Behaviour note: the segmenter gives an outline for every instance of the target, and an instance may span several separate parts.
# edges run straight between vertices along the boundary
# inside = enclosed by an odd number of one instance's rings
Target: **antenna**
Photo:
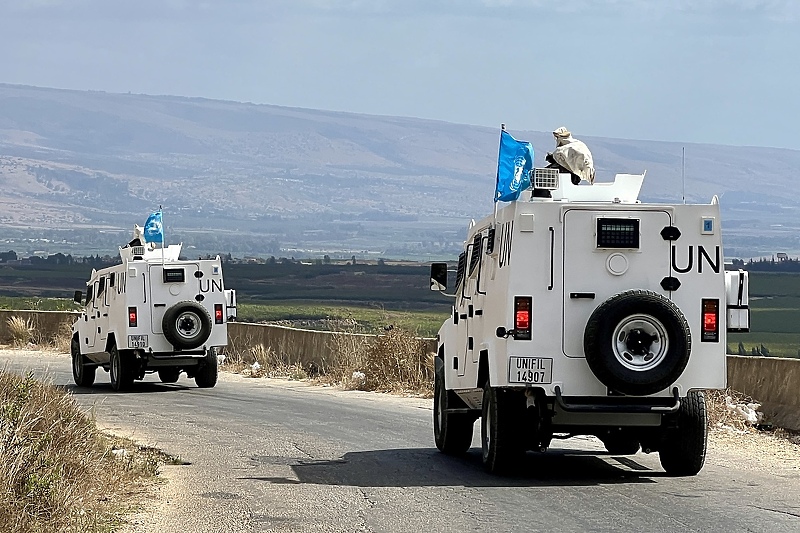
[[[685,189],[685,147],[682,147],[682,196],[683,204],[686,204]]]

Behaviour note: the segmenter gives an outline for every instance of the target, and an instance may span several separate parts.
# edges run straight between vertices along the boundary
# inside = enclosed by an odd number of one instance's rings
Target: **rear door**
[[[196,296],[200,294],[198,277],[196,273],[200,271],[200,265],[196,263],[182,263],[178,265],[170,264],[148,264],[149,282],[149,297],[151,316],[151,331],[155,334],[163,334],[162,323],[164,314],[168,308],[179,302],[188,300],[196,301]]]
[[[662,288],[661,283],[664,278],[671,276],[671,242],[660,235],[664,227],[672,225],[672,214],[666,210],[652,210],[610,211],[569,209],[564,213],[563,274],[563,304],[562,343],[564,354],[570,357],[584,357],[583,338],[586,325],[592,313],[599,305],[612,296],[630,289],[648,289],[670,297],[670,293]]]

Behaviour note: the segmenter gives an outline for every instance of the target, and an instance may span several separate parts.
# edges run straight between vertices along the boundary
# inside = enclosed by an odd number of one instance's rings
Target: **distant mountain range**
[[[168,240],[180,240],[199,253],[246,255],[426,258],[455,256],[465,235],[467,221],[491,213],[499,129],[410,118],[375,116],[193,98],[65,90],[0,84],[0,250],[114,254],[115,246],[126,243],[133,223],[142,224],[151,210],[163,205]],[[800,192],[796,187],[800,151],[794,150],[584,137],[575,132],[592,150],[599,181],[610,181],[617,172],[647,173],[642,200],[679,203],[682,196],[682,150],[685,146],[685,195],[688,201],[708,201],[715,193],[721,198],[726,254],[743,257],[800,251]],[[533,142],[538,165],[553,147],[552,129],[562,124],[542,125],[545,132],[515,131],[512,117],[498,117],[515,137]]]

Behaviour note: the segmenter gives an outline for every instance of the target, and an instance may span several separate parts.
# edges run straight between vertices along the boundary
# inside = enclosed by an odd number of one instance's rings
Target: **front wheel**
[[[97,366],[93,365],[87,365],[85,362],[85,357],[81,354],[78,338],[72,338],[71,343],[72,371],[75,384],[80,387],[91,387],[95,381]]]
[[[525,396],[516,391],[491,387],[488,382],[484,386],[481,426],[482,452],[482,460],[485,468],[489,473],[500,474],[510,473],[514,466],[519,466],[526,452],[523,429],[525,408]]]
[[[670,476],[694,476],[702,469],[705,460],[707,443],[707,414],[704,394],[700,391],[690,391],[681,403],[675,422],[675,426],[665,430],[663,441],[659,450],[659,457],[662,466]]]
[[[211,388],[216,385],[218,378],[218,361],[216,351],[214,348],[208,348],[204,361],[196,372],[195,379],[196,383],[199,388]]]
[[[460,455],[465,453],[471,446],[475,419],[468,413],[451,413],[447,411],[452,407],[449,393],[445,388],[443,367],[438,359],[435,373],[434,384],[434,398],[433,413],[434,435],[436,445],[439,450],[446,454],[453,455]],[[462,403],[461,407],[465,407]]]

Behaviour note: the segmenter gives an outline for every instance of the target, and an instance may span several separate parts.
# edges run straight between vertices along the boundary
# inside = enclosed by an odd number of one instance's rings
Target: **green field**
[[[15,310],[29,310],[52,311],[68,311],[81,310],[80,306],[76,304],[71,300],[65,298],[31,297],[20,297],[0,296],[0,309]]]
[[[399,327],[427,337],[433,336],[450,312],[451,300],[428,289],[429,266],[422,264],[396,265],[357,264],[351,265],[276,263],[272,264],[225,264],[226,287],[236,288],[239,300],[238,313],[239,321],[282,323],[313,329],[335,329],[372,333],[381,331],[390,326]],[[800,273],[780,273],[750,272],[751,334],[729,334],[727,344],[731,353],[739,353],[739,342],[747,355],[765,347],[770,356],[798,357],[800,353]],[[86,278],[91,270],[91,265],[42,265],[24,268],[0,267],[0,295],[0,309],[70,310],[77,308],[69,298],[75,289],[84,289]]]
[[[366,333],[378,333],[390,327],[398,327],[424,337],[433,337],[449,314],[449,311],[413,311],[384,309],[379,306],[372,307],[303,303],[278,301],[240,303],[237,308],[238,322],[258,322],[283,323],[297,327]]]
[[[737,353],[741,342],[747,355],[753,355],[753,348],[759,351],[763,345],[767,350],[764,355],[784,357],[800,357],[800,274],[784,273],[750,272],[750,283],[751,333],[742,334],[728,334],[728,345],[730,352]]]

